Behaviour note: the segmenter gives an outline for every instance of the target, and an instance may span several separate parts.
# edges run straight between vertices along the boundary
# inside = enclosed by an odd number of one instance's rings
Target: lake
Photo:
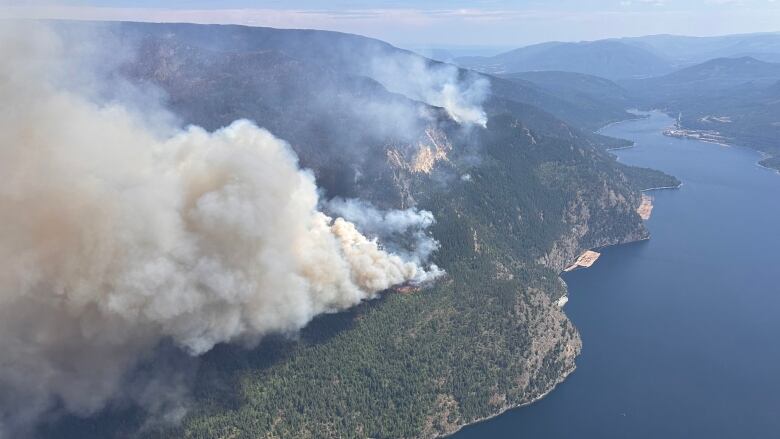
[[[605,249],[594,267],[566,274],[570,300],[564,309],[581,333],[583,348],[576,371],[543,400],[460,431],[454,438],[754,438],[779,437],[780,425],[780,175],[756,165],[761,156],[752,150],[662,136],[661,131],[674,121],[665,115],[655,112],[647,119],[620,123],[603,129],[603,134],[634,140],[637,146],[615,152],[623,163],[664,170],[684,181],[681,189],[653,191],[655,209],[647,225],[653,237],[649,241]]]

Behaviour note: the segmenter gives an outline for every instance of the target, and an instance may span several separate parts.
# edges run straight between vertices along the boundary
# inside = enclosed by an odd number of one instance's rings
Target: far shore
[[[650,117],[649,112],[642,111],[637,109],[627,109],[626,112],[637,117],[632,118],[628,118],[612,122],[605,125],[600,128],[594,132],[599,133],[603,130],[615,125],[627,122],[635,121],[641,119],[645,119]]]

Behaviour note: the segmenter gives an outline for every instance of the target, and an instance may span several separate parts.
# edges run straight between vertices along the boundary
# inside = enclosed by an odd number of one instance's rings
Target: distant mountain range
[[[743,94],[767,87],[780,80],[780,63],[772,63],[761,61],[751,57],[742,57],[738,58],[717,58],[663,76],[638,80],[625,80],[620,82],[633,96],[638,97],[644,102],[656,105],[661,105],[688,99],[708,99],[719,95],[736,93]]]
[[[762,61],[752,57],[745,56],[740,58],[726,57],[713,59],[675,72],[665,76],[665,80],[672,82],[687,82],[716,81],[720,83],[738,83],[744,81],[760,80],[766,78],[774,78],[780,76],[780,64]]]
[[[776,62],[780,60],[780,33],[770,33],[741,34],[710,37],[696,37],[669,35],[658,35],[630,38],[623,38],[618,41],[646,49],[670,61],[676,66],[683,66],[703,62],[714,58],[751,56],[766,61]]]
[[[582,73],[613,79],[652,76],[670,72],[673,68],[670,62],[648,50],[637,46],[613,40],[603,40],[602,41],[571,43],[554,42],[538,44],[517,49],[491,57],[466,57],[456,58],[454,62],[465,67],[492,74],[504,74],[518,72],[555,70]]]
[[[602,40],[587,42],[550,42],[523,47],[490,57],[462,57],[453,59],[459,65],[488,73],[499,74],[519,72],[555,70],[591,74],[611,79],[641,78],[661,75],[715,58],[748,56],[768,62],[780,61],[780,33],[763,33],[709,37],[693,37],[664,35]]]

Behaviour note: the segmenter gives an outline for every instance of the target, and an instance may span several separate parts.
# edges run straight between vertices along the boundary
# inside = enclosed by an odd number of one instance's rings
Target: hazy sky
[[[320,1],[314,0],[223,0],[219,1],[189,0],[153,1],[149,0],[0,0],[0,15],[30,18],[71,18],[158,21],[180,21],[206,23],[233,23],[263,26],[328,29],[356,33],[376,37],[402,46],[495,46],[510,47],[551,40],[588,40],[609,37],[669,33],[691,35],[711,35],[767,31],[780,31],[780,0],[568,0],[550,1],[528,0],[491,0],[453,1],[371,0],[363,1],[341,0]]]

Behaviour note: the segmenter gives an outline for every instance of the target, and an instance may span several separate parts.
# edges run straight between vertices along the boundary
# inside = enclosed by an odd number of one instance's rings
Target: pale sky
[[[229,23],[286,28],[311,28],[342,31],[375,37],[402,46],[429,47],[488,46],[513,47],[551,40],[571,41],[665,33],[687,35],[714,35],[755,32],[780,31],[780,0],[568,0],[550,1],[528,0],[489,0],[455,1],[369,0],[363,1],[341,0],[322,1],[312,0],[224,0],[220,1],[188,0],[155,1],[147,0],[0,0],[0,17],[154,21],[159,22]]]

